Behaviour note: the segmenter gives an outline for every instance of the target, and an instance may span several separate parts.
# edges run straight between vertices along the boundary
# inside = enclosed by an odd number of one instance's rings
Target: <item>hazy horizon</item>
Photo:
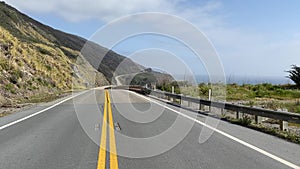
[[[254,84],[252,85],[259,84],[267,83],[271,84],[276,85],[293,84],[293,82],[287,78],[286,77],[274,76],[237,76],[230,75],[226,76],[226,84],[237,84],[241,85],[246,84]],[[209,77],[208,75],[195,75],[196,81],[198,84],[203,83],[208,83],[210,82]],[[180,81],[189,80],[190,78],[183,75],[175,75],[176,79]]]

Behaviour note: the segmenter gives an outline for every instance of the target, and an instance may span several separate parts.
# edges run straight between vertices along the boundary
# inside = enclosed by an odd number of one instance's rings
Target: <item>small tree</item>
[[[287,71],[285,71],[289,73],[289,76],[286,76],[291,80],[299,87],[300,87],[300,67],[299,67],[296,65],[292,65],[291,68],[291,70]]]

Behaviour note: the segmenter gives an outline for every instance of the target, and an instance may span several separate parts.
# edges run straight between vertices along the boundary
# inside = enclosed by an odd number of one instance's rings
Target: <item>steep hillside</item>
[[[131,60],[127,58],[87,40],[86,39],[57,30],[43,24],[29,17],[3,2],[0,2],[0,88],[0,105],[13,104],[16,102],[25,102],[38,101],[42,98],[46,97],[74,89],[83,88],[108,84],[114,80],[112,76],[124,74],[137,73],[145,69],[144,67],[135,63]]]
[[[86,60],[90,62],[94,68],[103,73],[108,81],[111,81],[112,76],[118,66],[126,59],[126,65],[122,66],[122,68],[118,68],[118,73],[131,73],[140,71],[142,67],[136,64],[129,59],[105,48],[98,45],[92,42],[87,41],[86,39],[57,30],[38,22],[27,16],[21,13],[15,9],[1,1],[0,6],[0,14],[1,20],[0,26],[1,26],[22,42],[39,43],[56,47],[60,49],[65,55],[72,59],[77,58],[77,55],[64,49],[64,47],[71,49],[75,51],[81,51],[84,46],[85,51],[82,53]]]
[[[84,43],[83,39],[75,36],[66,34],[41,24],[20,13],[11,7],[2,2],[0,5],[0,66],[0,106],[26,102],[38,101],[45,98],[55,96],[60,93],[74,89],[90,87],[88,85],[104,85],[109,83],[103,74],[97,71],[87,62],[85,58],[80,55],[79,47],[75,45],[77,40],[82,43]],[[54,38],[59,35],[61,39]],[[64,41],[62,37],[66,38]]]
[[[94,83],[95,76],[97,78],[96,83],[98,85],[103,85],[108,83],[103,75],[95,70],[83,57],[80,57],[79,52],[66,47],[62,47],[58,48],[53,45],[35,42],[22,42],[8,31],[0,26],[0,96],[0,105],[7,104],[12,104],[16,102],[31,102],[31,101],[43,98],[75,88],[85,88],[89,84]],[[81,60],[81,64],[75,63],[77,59],[73,59],[67,56],[63,50],[67,51],[71,54],[78,57],[78,60]],[[81,75],[85,75],[85,79],[78,77]]]

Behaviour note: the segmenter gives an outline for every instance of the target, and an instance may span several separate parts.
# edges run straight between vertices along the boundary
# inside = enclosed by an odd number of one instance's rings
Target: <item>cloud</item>
[[[22,11],[27,11],[40,14],[47,13],[54,13],[62,17],[67,21],[76,22],[92,19],[97,19],[105,22],[127,15],[135,13],[146,12],[160,12],[172,14],[186,18],[195,19],[202,21],[205,25],[213,20],[209,13],[218,9],[222,4],[218,2],[208,2],[200,5],[190,4],[188,0],[121,0],[123,1],[115,0],[96,0],[71,0],[28,0],[24,1],[14,0],[4,0],[8,3],[12,5]]]
[[[198,2],[185,0],[120,0],[84,0],[28,0],[24,1],[18,0],[4,0],[8,3],[16,7],[22,11],[28,11],[32,13],[43,14],[47,13],[56,14],[62,17],[67,21],[72,22],[79,22],[89,20],[97,20],[105,23],[122,16],[141,12],[160,12],[172,14],[182,17],[194,24],[210,38],[215,46],[224,64],[227,74],[238,72],[238,74],[258,75],[256,74],[284,76],[284,69],[288,69],[290,64],[299,64],[300,47],[300,39],[299,32],[291,32],[291,38],[282,37],[281,32],[271,32],[268,34],[259,32],[259,27],[256,32],[243,29],[229,22],[231,18],[226,15],[222,10],[223,4],[217,1]],[[275,36],[276,40],[272,40]]]
[[[219,52],[220,56],[222,59],[227,74],[239,75],[260,76],[273,76],[285,78],[283,77],[287,74],[284,71],[290,68],[289,66],[292,64],[299,64],[300,62],[299,58],[300,54],[300,37],[288,38],[285,37],[279,33],[275,36],[273,31],[271,35],[265,33],[253,32],[230,28],[224,28],[220,29],[208,30],[206,32],[209,36]],[[280,40],[273,40],[274,37],[278,38]]]
[[[98,19],[103,21],[107,21],[126,15],[139,12],[156,11],[171,12],[178,1],[164,0],[121,0],[123,1],[115,0],[96,0],[84,0],[86,1],[78,0],[71,0],[73,1],[65,0],[28,0],[24,1],[14,0],[6,0],[6,2],[13,5],[19,9],[39,13],[55,13],[61,16],[66,20],[74,22],[78,22],[89,19]]]

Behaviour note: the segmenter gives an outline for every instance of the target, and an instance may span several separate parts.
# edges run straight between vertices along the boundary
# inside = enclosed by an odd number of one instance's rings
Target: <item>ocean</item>
[[[250,76],[226,76],[226,84],[231,84],[235,83],[240,85],[245,84],[257,84],[268,83],[276,85],[285,84],[293,84],[293,82],[292,81],[285,77],[274,77],[262,76],[258,77]],[[209,83],[210,81],[210,80],[209,76],[205,75],[196,75],[195,77],[196,83]],[[176,80],[177,80],[184,81],[182,80],[192,81],[194,80],[190,80],[195,78],[193,78],[182,75],[178,75],[180,76],[176,76]]]

